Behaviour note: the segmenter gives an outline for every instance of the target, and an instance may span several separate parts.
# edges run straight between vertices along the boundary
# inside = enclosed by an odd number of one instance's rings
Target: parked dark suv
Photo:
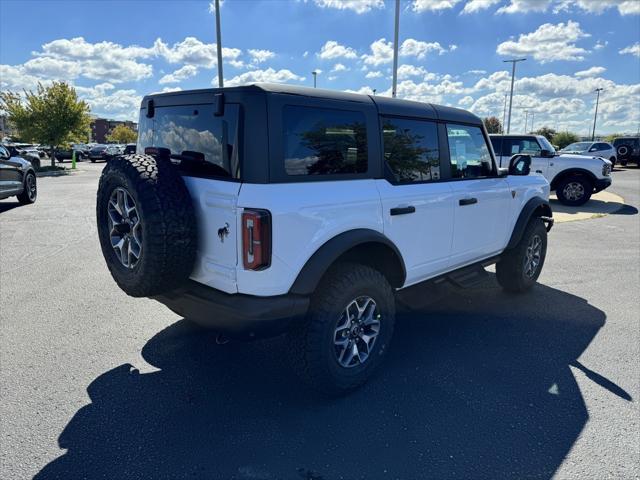
[[[624,166],[629,162],[634,163],[640,168],[640,137],[618,137],[613,141],[613,145],[616,150],[619,163]]]

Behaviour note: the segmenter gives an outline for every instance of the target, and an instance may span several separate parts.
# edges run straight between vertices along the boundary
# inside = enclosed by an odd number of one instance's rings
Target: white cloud
[[[153,49],[155,54],[162,57],[169,63],[178,63],[194,65],[209,68],[217,65],[217,57],[216,44],[207,44],[194,37],[187,37],[181,42],[177,42],[170,46],[159,39],[155,40]],[[227,60],[237,60],[242,54],[242,50],[235,48],[222,47],[222,57]]]
[[[35,90],[39,81],[46,85],[49,81],[27,73],[22,65],[15,66],[7,65],[0,65],[0,90],[5,91],[5,90],[19,92],[23,90]]]
[[[304,57],[302,58],[307,58],[309,54],[309,52],[307,51],[305,51],[302,56]]]
[[[602,41],[598,40],[594,46],[593,49],[595,50],[599,50],[603,49],[607,46],[609,42],[607,41]]]
[[[409,64],[403,64],[398,67],[398,80],[406,79],[412,77],[419,77],[426,81],[431,81],[435,80],[439,78],[436,74],[429,72],[422,66],[416,66]],[[450,79],[450,77],[447,78]]]
[[[333,40],[328,40],[321,48],[321,50],[318,54],[319,58],[324,59],[333,59],[342,57],[349,59],[357,58],[357,53],[353,48],[344,46]]]
[[[252,63],[262,63],[274,57],[275,53],[269,50],[261,49],[248,49],[247,51],[252,59]]]
[[[584,60],[584,54],[590,53],[583,48],[576,46],[575,41],[591,36],[581,30],[579,23],[569,20],[566,24],[561,22],[556,25],[548,23],[542,25],[534,32],[520,35],[517,41],[509,40],[498,45],[497,53],[501,55],[518,56],[529,56],[542,63],[557,61],[579,61]]]
[[[314,0],[315,4],[323,8],[332,8],[342,10],[351,10],[359,14],[366,13],[373,9],[380,9],[384,8],[384,0]]]
[[[378,71],[369,71],[365,76],[365,78],[379,78],[383,76],[382,72]]]
[[[265,70],[257,70],[246,72],[225,81],[225,86],[234,86],[260,82],[283,83],[293,81],[304,81],[305,77],[297,75],[287,69],[275,70],[272,67]]]
[[[80,99],[84,100],[89,104],[92,113],[103,117],[121,120],[128,120],[137,119],[142,98],[134,89],[116,89],[113,84],[106,82],[92,87],[87,87],[75,86],[76,90]]]
[[[640,42],[637,42],[634,44],[624,48],[619,51],[619,54],[630,54],[635,56],[640,57]]]
[[[153,73],[152,65],[138,62],[139,58],[148,58],[154,55],[153,49],[141,47],[135,45],[124,47],[122,45],[106,41],[95,43],[88,42],[82,37],[77,37],[70,39],[57,39],[43,45],[41,51],[31,53],[36,57],[24,66],[41,76],[53,79],[67,79],[82,76],[91,79],[117,82],[135,81],[151,77]],[[66,74],[60,70],[67,70]]]
[[[509,13],[511,14],[533,12],[546,12],[551,6],[554,13],[567,12],[575,10],[595,14],[600,14],[611,8],[617,8],[620,15],[640,14],[640,2],[637,0],[510,0],[509,4],[498,9],[498,13]]]
[[[393,46],[392,42],[387,42],[385,38],[381,38],[381,39],[374,41],[370,46],[371,53],[363,55],[362,58],[365,64],[376,66],[391,62],[393,58]]]
[[[466,108],[470,107],[474,102],[474,101],[473,97],[469,96],[465,96],[459,100],[458,103],[461,107]]]
[[[478,75],[484,75],[488,72],[486,70],[478,69],[473,69],[475,70],[470,70],[466,72],[467,74]]]
[[[412,8],[414,12],[421,13],[427,11],[443,11],[441,10],[451,9],[462,0],[414,0],[412,4]]]
[[[344,65],[340,63],[336,63],[333,67],[331,71],[332,72],[336,72],[347,71],[350,69]]]
[[[440,55],[448,51],[438,42],[426,42],[408,38],[400,45],[399,52],[400,56],[415,56],[419,59],[424,59],[429,52],[436,52]],[[458,47],[453,46],[453,50]]]
[[[574,74],[575,76],[580,78],[593,77],[600,75],[606,71],[606,68],[599,66],[595,66],[585,70],[579,71]]]
[[[195,76],[198,72],[198,68],[193,65],[185,65],[171,73],[164,76],[158,81],[159,84],[178,83],[188,78]]]
[[[490,8],[492,6],[501,2],[501,0],[469,0],[465,5],[462,11],[463,14],[468,13],[473,13]]]

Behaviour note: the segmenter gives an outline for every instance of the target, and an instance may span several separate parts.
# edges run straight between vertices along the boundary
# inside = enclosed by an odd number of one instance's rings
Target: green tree
[[[605,137],[604,136],[604,141],[609,143],[613,143],[613,142],[616,138],[625,136],[624,134],[620,133],[613,133],[615,134],[610,134]]]
[[[549,127],[543,126],[542,128],[538,129],[535,133],[535,134],[544,136],[545,137],[551,142],[553,138],[556,135],[557,131]]]
[[[21,138],[51,146],[51,165],[55,166],[55,151],[59,146],[88,138],[90,120],[89,113],[90,109],[87,103],[78,99],[75,89],[65,82],[54,82],[49,86],[38,85],[36,92],[30,91],[25,91],[25,102],[17,92],[0,92],[0,109],[7,112],[9,121],[16,127]]]
[[[137,141],[137,133],[126,125],[120,124],[115,127],[106,138],[109,142],[125,144],[129,143],[133,143]]]
[[[483,120],[486,129],[489,134],[495,133],[501,133],[503,128],[500,120],[494,116],[489,117],[485,117]]]
[[[580,141],[580,138],[575,133],[567,131],[563,132],[559,132],[554,135],[552,141],[553,144],[558,146],[561,149],[572,143]]]

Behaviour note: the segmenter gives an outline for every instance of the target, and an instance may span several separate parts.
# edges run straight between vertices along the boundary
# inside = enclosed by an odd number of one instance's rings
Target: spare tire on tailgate
[[[104,167],[99,183],[96,208],[98,233],[103,254],[111,274],[121,289],[131,296],[138,297],[158,295],[179,287],[189,277],[195,262],[197,246],[197,229],[194,209],[191,198],[184,182],[177,169],[168,158],[156,158],[146,155],[128,155],[115,158]]]

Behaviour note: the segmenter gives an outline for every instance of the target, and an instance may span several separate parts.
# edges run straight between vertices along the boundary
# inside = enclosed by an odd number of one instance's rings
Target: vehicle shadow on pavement
[[[68,451],[42,469],[36,479],[114,478],[267,479],[353,479],[357,478],[450,479],[551,478],[575,442],[589,417],[574,375],[586,375],[610,392],[610,408],[631,397],[621,388],[577,361],[605,322],[605,314],[581,298],[539,284],[528,294],[519,296],[502,294],[492,274],[484,285],[474,290],[430,290],[434,303],[418,312],[401,314],[388,357],[379,374],[360,390],[342,399],[325,399],[301,385],[286,366],[286,338],[249,343],[214,344],[215,335],[181,320],[149,339],[142,352],[144,359],[161,370],[143,374],[127,363],[98,376],[87,388],[91,402],[76,413],[59,437],[59,446]]]
[[[20,203],[16,201],[17,202],[0,202],[0,213],[2,213],[13,209],[22,205]]]
[[[634,206],[618,202],[607,202],[593,198],[583,205],[576,207],[564,205],[557,200],[553,199],[550,200],[550,204],[554,213],[566,213],[570,214],[581,213],[606,214],[611,215],[634,215],[638,213],[638,209]]]

